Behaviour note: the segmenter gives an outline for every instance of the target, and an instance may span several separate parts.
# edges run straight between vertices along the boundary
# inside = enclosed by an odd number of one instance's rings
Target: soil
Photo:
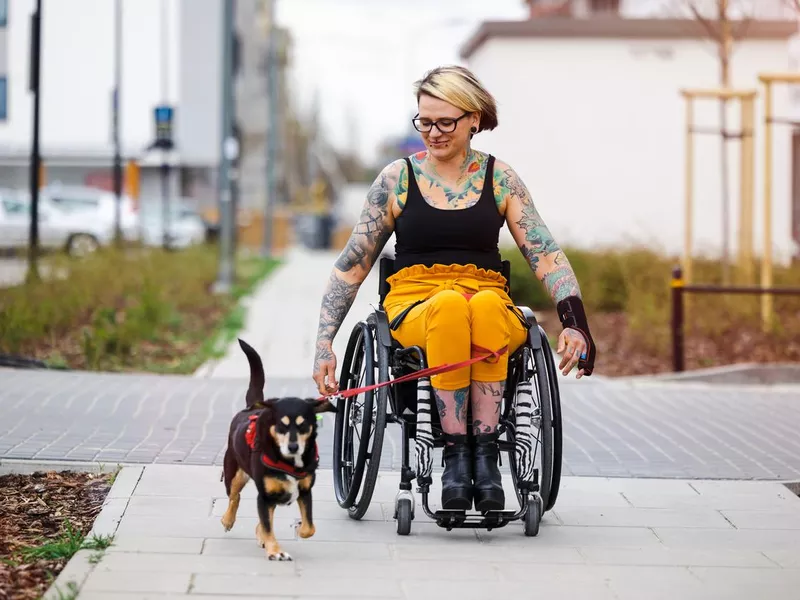
[[[34,600],[41,597],[64,567],[82,540],[90,531],[111,486],[111,475],[65,471],[61,472],[49,471],[30,474],[11,474],[0,476],[0,600]],[[50,552],[43,556],[32,556],[32,549],[37,548],[41,551],[47,543]],[[61,541],[60,547],[53,546]]]

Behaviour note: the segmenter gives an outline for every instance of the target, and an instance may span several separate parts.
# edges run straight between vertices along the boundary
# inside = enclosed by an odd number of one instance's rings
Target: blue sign
[[[174,107],[167,105],[159,105],[155,107],[154,112],[156,135],[156,139],[155,146],[161,148],[171,148],[173,144],[173,131]]]

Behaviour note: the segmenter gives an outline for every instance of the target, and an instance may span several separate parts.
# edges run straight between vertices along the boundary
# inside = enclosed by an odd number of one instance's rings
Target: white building
[[[134,159],[141,164],[141,198],[161,198],[159,167],[163,155],[147,148],[155,139],[154,108],[163,102],[175,107],[174,139],[177,148],[168,160],[174,166],[171,193],[196,197],[211,205],[217,203],[216,173],[220,157],[223,0],[122,0],[121,139],[123,160]],[[40,142],[46,182],[111,184],[113,157],[112,132],[112,92],[114,84],[115,0],[42,0],[41,100]],[[8,3],[6,26],[0,18],[0,94],[7,85],[7,97],[0,97],[0,186],[28,188],[28,168],[32,135],[32,94],[28,91],[30,60],[30,19],[35,7],[35,0],[0,0],[0,9]],[[254,148],[263,155],[266,113],[266,85],[263,70],[258,68],[265,47],[264,0],[245,0],[235,11],[238,63],[236,112],[242,139],[242,167],[248,172],[254,171],[247,150]]]
[[[543,216],[559,243],[585,247],[619,244],[623,239],[675,253],[682,252],[684,226],[685,102],[678,90],[719,86],[719,66],[715,47],[697,21],[658,18],[624,19],[612,15],[586,18],[553,17],[517,22],[485,22],[462,47],[462,58],[498,99],[500,127],[475,138],[476,146],[511,164],[528,186]],[[788,41],[797,24],[787,21],[751,22],[744,40],[736,45],[731,68],[732,86],[759,89],[756,110],[755,251],[760,254],[762,247],[763,130],[762,93],[757,74],[764,71],[786,71],[789,67]],[[718,256],[722,247],[719,136],[696,135],[695,150],[695,251]],[[785,261],[798,252],[792,239],[792,199],[800,196],[800,188],[792,179],[793,165],[800,161],[800,154],[792,154],[794,134],[789,126],[774,128],[773,252],[776,260]],[[736,139],[730,141],[730,244],[734,257],[738,224],[739,145]],[[698,100],[694,111],[697,126],[719,127],[719,104],[714,100]],[[788,85],[775,87],[774,109],[777,115],[790,116]],[[729,129],[739,130],[739,106],[731,101]]]

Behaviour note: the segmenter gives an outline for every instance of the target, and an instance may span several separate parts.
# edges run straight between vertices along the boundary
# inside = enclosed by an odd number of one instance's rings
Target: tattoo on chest
[[[423,151],[412,159],[412,165],[421,194],[428,204],[437,208],[469,208],[477,203],[483,191],[488,156],[480,153],[473,153],[467,161],[463,173],[454,184],[445,183],[440,175],[432,165],[423,162],[426,155]]]

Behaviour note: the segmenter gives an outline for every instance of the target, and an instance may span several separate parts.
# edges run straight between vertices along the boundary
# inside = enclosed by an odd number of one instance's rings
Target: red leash
[[[456,363],[449,363],[433,367],[428,367],[402,376],[388,381],[361,387],[346,390],[318,397],[317,401],[324,401],[329,398],[346,398],[350,397],[379,388],[456,370],[490,358],[497,359],[508,351],[508,345],[496,351],[492,351],[478,346],[473,345],[472,348],[475,351],[487,352],[484,355],[478,356]]]

